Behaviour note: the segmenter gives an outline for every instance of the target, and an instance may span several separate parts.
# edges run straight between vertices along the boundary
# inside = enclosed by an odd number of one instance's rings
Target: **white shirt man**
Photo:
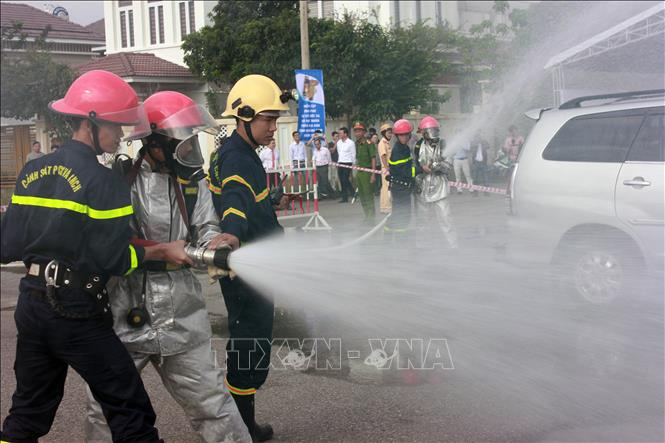
[[[337,143],[338,161],[340,163],[349,163],[353,164],[356,160],[356,146],[354,141],[347,137],[344,139],[340,138]]]
[[[291,160],[294,167],[305,167],[305,162],[307,158],[306,152],[305,145],[300,139],[299,133],[297,131],[292,134],[294,142],[289,146]]]
[[[324,166],[328,166],[331,161],[331,157],[330,152],[326,146],[322,146],[319,148],[315,148],[313,152],[313,160],[316,167]]]
[[[275,143],[273,140],[266,148],[260,152],[259,157],[262,162],[263,166],[266,171],[276,169],[279,165],[279,152],[275,148]]]

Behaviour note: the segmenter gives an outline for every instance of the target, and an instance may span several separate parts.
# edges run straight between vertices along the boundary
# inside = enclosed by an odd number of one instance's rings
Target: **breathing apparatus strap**
[[[133,163],[132,167],[129,171],[125,176],[125,180],[130,187],[132,186],[140,170],[144,158],[143,147],[139,152],[139,156],[135,162]]]
[[[191,231],[188,214],[186,206],[180,185],[175,174],[172,174],[170,177],[173,184],[174,189],[178,206],[182,217],[187,229],[187,241],[190,242],[191,240]]]

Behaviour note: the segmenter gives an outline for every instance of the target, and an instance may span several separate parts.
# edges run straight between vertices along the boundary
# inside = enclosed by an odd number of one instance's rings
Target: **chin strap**
[[[251,125],[250,122],[244,121],[243,122],[245,131],[248,137],[255,147],[259,147],[259,143],[254,139],[251,129]]]
[[[105,152],[101,149],[101,147],[99,143],[99,129],[96,123],[92,119],[90,120],[91,124],[91,130],[93,139],[94,149],[96,153],[96,155],[101,155]]]

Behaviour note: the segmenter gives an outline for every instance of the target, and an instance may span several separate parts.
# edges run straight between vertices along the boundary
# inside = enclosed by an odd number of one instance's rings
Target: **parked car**
[[[508,191],[509,225],[512,235],[507,251],[513,260],[550,263],[555,279],[584,300],[594,303],[607,303],[627,294],[643,295],[647,292],[662,291],[665,241],[665,91],[642,91],[582,97],[566,102],[557,108],[530,111],[525,115],[537,121],[526,141],[512,173]],[[662,288],[643,287],[644,280],[655,275]]]

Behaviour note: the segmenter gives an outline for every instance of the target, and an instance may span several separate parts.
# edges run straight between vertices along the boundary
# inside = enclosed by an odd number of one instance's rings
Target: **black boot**
[[[262,442],[272,439],[273,435],[273,431],[272,426],[268,424],[264,425],[260,425],[256,423],[255,418],[254,395],[238,395],[232,394],[241,416],[247,427],[253,442]]]

